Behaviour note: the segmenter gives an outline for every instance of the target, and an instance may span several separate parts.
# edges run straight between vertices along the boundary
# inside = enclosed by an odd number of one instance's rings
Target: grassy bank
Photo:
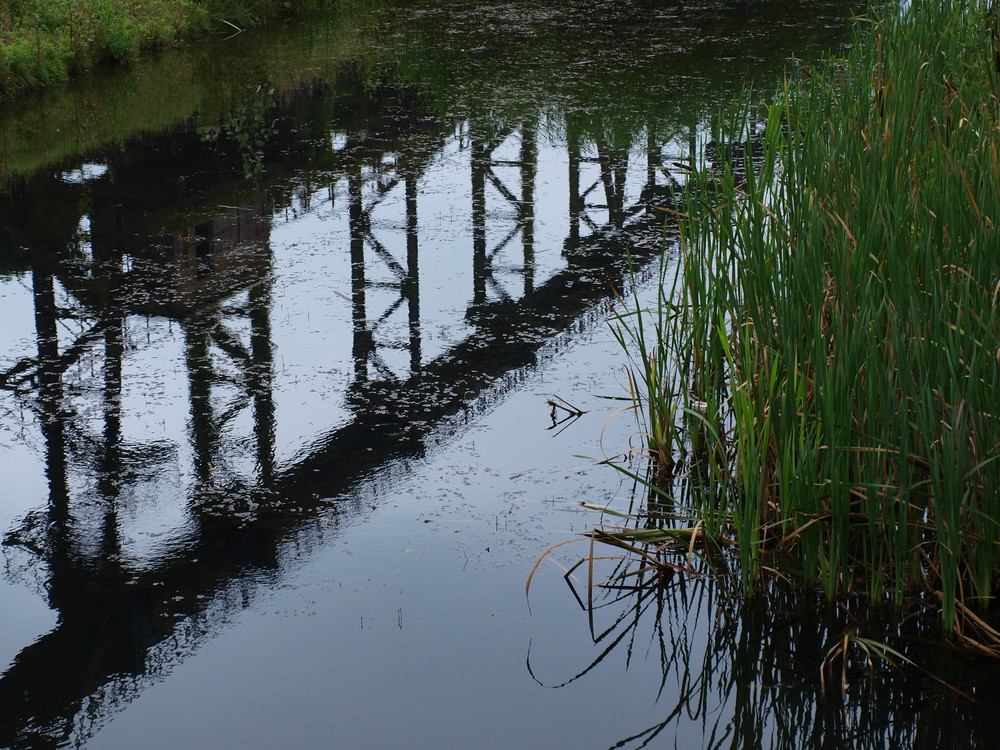
[[[862,595],[905,611],[937,612],[947,632],[1000,656],[1000,634],[990,626],[1000,573],[1000,53],[993,0],[917,0],[907,11],[860,23],[859,38],[846,59],[796,71],[767,108],[760,127],[746,129],[746,111],[734,114],[693,166],[681,226],[681,256],[676,277],[664,278],[659,314],[642,330],[634,316],[622,316],[622,335],[639,353],[635,375],[652,451],[661,470],[658,489],[682,516],[698,518],[708,537],[736,539],[745,589],[774,573],[821,587],[829,598]]]
[[[144,51],[175,44],[184,39],[214,31],[231,33],[277,15],[315,8],[328,4],[325,0],[0,0],[0,101],[28,90],[64,80],[72,74],[103,62],[129,60]]]

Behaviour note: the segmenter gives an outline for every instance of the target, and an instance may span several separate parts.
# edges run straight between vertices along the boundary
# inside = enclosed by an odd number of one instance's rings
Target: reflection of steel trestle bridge
[[[190,647],[221,610],[238,608],[251,584],[243,582],[248,571],[277,569],[285,542],[315,528],[302,514],[342,512],[321,498],[336,497],[392,457],[418,454],[427,432],[497,386],[505,374],[532,363],[540,346],[627,279],[624,236],[658,234],[658,214],[645,210],[652,199],[668,193],[657,149],[648,148],[641,194],[629,203],[626,188],[629,153],[567,138],[567,234],[560,249],[564,264],[539,278],[535,219],[539,150],[534,121],[503,129],[465,124],[457,136],[404,120],[394,131],[347,135],[313,158],[307,170],[279,159],[270,164],[263,186],[250,191],[243,180],[213,176],[189,179],[177,170],[205,159],[206,146],[190,135],[165,136],[159,147],[111,164],[115,180],[99,178],[87,183],[89,238],[74,239],[83,215],[34,223],[25,212],[1,218],[19,245],[29,248],[37,350],[0,373],[1,384],[36,415],[46,455],[49,502],[4,538],[10,550],[27,550],[42,562],[49,604],[60,614],[58,627],[21,651],[0,681],[0,746],[47,748],[89,731],[79,716],[104,713],[142,688],[144,674],[168,669],[178,639]],[[289,175],[313,184],[347,180],[353,373],[346,400],[352,417],[299,451],[295,460],[280,465],[275,458],[274,364],[271,312],[274,273],[270,244],[276,207],[293,203],[284,192]],[[156,471],[173,449],[127,436],[123,418],[123,362],[132,352],[125,333],[130,316],[171,318],[182,331],[189,406],[187,445],[195,483],[182,489],[191,523],[183,544],[139,566],[126,564],[118,517],[133,477]],[[442,148],[457,137],[470,157],[472,283],[466,321],[472,333],[429,360],[425,356],[420,290],[420,181]],[[219,477],[213,469],[226,461],[226,427],[239,412],[252,414],[253,475]],[[373,228],[373,214],[402,191],[401,241],[386,242]],[[377,262],[392,280],[380,286],[396,296],[386,309],[374,309],[372,271]],[[515,293],[493,271],[497,258],[517,252]],[[386,341],[383,325],[398,309],[406,311],[406,336]],[[46,188],[72,206],[80,188],[53,180]],[[394,351],[406,352],[402,375],[385,362]],[[190,159],[178,161],[167,144],[194,149]],[[231,399],[223,404],[216,394],[224,380]],[[73,476],[80,471],[97,481],[80,483]]]

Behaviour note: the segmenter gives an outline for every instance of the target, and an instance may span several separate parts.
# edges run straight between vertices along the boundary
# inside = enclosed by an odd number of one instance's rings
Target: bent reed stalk
[[[737,538],[744,591],[757,587],[766,569],[822,587],[828,599],[860,594],[905,609],[938,610],[945,632],[1000,657],[1000,633],[987,623],[1000,578],[1000,162],[1000,41],[994,0],[915,0],[908,8],[864,24],[846,58],[799,70],[786,81],[759,126],[746,126],[748,108],[734,114],[696,161],[685,189],[677,275],[662,279],[659,309],[617,318],[621,343],[638,349],[632,372],[652,454],[672,469],[656,488],[664,495],[682,491],[709,535]],[[655,317],[643,330],[642,314]]]

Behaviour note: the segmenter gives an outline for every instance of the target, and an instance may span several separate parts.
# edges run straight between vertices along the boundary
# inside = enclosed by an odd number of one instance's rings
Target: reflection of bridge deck
[[[322,499],[339,495],[393,457],[419,454],[428,432],[501,384],[504,374],[531,364],[546,341],[627,281],[626,234],[658,235],[660,221],[645,209],[651,195],[666,190],[656,182],[656,155],[651,150],[642,199],[626,206],[627,152],[613,153],[598,143],[591,158],[571,135],[567,146],[569,234],[562,244],[565,266],[540,283],[536,278],[534,215],[537,138],[533,123],[478,134],[474,125],[464,136],[470,141],[473,287],[467,317],[473,333],[432,360],[422,360],[419,279],[418,182],[448,136],[444,127],[394,113],[392,126],[365,136],[346,136],[338,146],[313,154],[305,180],[348,180],[354,377],[346,398],[352,418],[313,441],[291,465],[276,466],[270,302],[272,273],[269,240],[274,205],[287,204],[286,174],[303,179],[293,158],[272,161],[262,188],[248,191],[243,180],[220,180],[202,171],[199,184],[188,180],[178,208],[150,210],[149,196],[170,193],[163,185],[178,180],[178,171],[205,159],[207,146],[180,134],[191,154],[182,164],[165,163],[160,151],[116,167],[115,179],[88,184],[90,243],[85,251],[74,237],[82,216],[58,217],[45,232],[22,231],[15,241],[30,248],[38,352],[10,366],[1,381],[37,412],[47,450],[48,506],[4,541],[31,549],[46,562],[50,605],[60,614],[58,627],[21,652],[0,681],[0,744],[11,747],[53,747],[65,742],[87,697],[103,694],[110,705],[126,699],[145,673],[163,641],[177,637],[179,622],[207,617],[208,600],[240,586],[248,571],[276,569],[284,543],[314,527],[303,515],[339,514],[343,509]],[[190,443],[198,485],[189,489],[188,502],[194,529],[183,545],[136,570],[122,563],[116,513],[123,486],[122,369],[124,319],[135,314],[170,316],[183,328],[190,402]],[[242,374],[241,385],[253,414],[257,473],[252,481],[215,481],[210,471],[225,448],[221,436],[227,416],[213,413],[213,357],[226,356]],[[372,316],[367,301],[366,258],[377,257],[394,275],[398,299],[389,310],[407,306],[409,373],[400,377],[379,366],[375,329],[388,313]],[[102,434],[89,434],[68,413],[65,376],[83,355],[102,346]],[[101,538],[81,551],[69,474],[81,451],[98,474],[103,516],[93,524]],[[403,262],[372,233],[371,211],[399,185],[405,190]],[[504,294],[492,278],[491,259],[519,237],[523,255],[521,296]],[[514,211],[497,244],[488,244],[487,186]],[[75,341],[59,347],[58,324],[68,316],[91,321]],[[249,321],[249,342],[229,333],[228,317]],[[57,279],[77,302],[69,312],[57,303]],[[498,149],[514,140],[521,146],[517,158],[497,158]],[[251,509],[238,517],[218,508],[217,499]],[[654,241],[632,255],[640,263],[659,248]],[[176,229],[165,232],[151,222],[160,214]],[[519,190],[509,187],[509,171],[518,172]],[[583,176],[590,164],[598,176],[589,184]],[[228,301],[245,292],[247,302],[232,306]],[[162,184],[147,184],[151,174],[163,174]],[[597,208],[589,197],[596,191],[604,200]],[[66,197],[66,184],[49,186]]]

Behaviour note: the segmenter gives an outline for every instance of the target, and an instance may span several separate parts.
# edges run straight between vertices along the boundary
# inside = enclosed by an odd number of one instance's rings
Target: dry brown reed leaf
[[[525,590],[526,597],[530,613],[530,601],[529,597],[531,584],[535,573],[542,563],[549,555],[552,551],[559,547],[584,540],[579,538],[564,540],[548,547],[536,561],[533,566],[527,578]]]

